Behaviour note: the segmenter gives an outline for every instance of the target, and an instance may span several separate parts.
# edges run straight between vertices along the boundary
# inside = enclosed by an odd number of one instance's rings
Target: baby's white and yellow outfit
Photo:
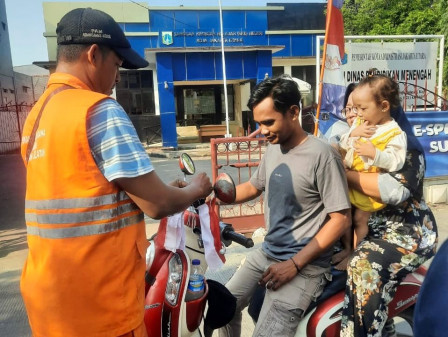
[[[402,168],[405,162],[407,147],[407,139],[406,134],[393,119],[391,121],[381,125],[377,125],[375,132],[369,139],[376,148],[376,154],[374,159],[369,158],[357,155],[354,150],[354,145],[357,140],[366,141],[365,137],[349,137],[352,131],[363,122],[358,116],[348,132],[342,135],[339,145],[346,153],[344,160],[346,166],[353,170],[360,172],[393,172]],[[385,207],[386,205],[354,189],[350,189],[349,194],[351,203],[358,208],[365,211],[372,212],[379,210]]]

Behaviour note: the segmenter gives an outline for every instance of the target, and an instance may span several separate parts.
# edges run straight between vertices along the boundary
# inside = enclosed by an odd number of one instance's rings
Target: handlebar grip
[[[221,223],[222,233],[222,237],[224,241],[232,241],[237,243],[247,248],[250,248],[254,246],[254,241],[250,238],[245,237],[245,236],[234,231],[233,227],[227,224],[225,224]]]
[[[195,203],[192,204],[194,208],[198,208],[200,206],[204,204],[206,199],[204,198],[200,199],[197,200],[193,202]]]

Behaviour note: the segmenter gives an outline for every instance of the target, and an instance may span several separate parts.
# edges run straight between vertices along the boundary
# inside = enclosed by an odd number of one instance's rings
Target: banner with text
[[[420,88],[417,93],[418,97],[423,97],[425,87],[429,90],[434,92],[436,87],[437,79],[437,70],[438,42],[382,42],[357,43],[353,42],[345,44],[345,49],[348,56],[347,61],[342,67],[346,84],[353,82],[359,82],[362,78],[366,76],[368,69],[375,68],[379,72],[387,75],[400,82],[406,82],[411,85],[416,85]],[[413,99],[404,100],[404,97],[401,97],[403,103],[406,101],[413,104],[415,103]],[[424,105],[423,101],[417,99],[417,105]]]
[[[406,115],[413,127],[414,134],[418,139],[422,145],[425,152],[426,160],[426,177],[448,176],[448,111],[423,111],[421,112],[407,112]]]

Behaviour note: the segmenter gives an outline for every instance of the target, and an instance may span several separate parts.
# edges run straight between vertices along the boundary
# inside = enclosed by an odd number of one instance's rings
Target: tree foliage
[[[342,11],[344,17],[345,35],[436,35],[441,34],[445,35],[445,55],[447,54],[448,48],[448,0],[369,0],[345,0]],[[448,85],[448,58],[445,58],[443,80],[445,89]]]

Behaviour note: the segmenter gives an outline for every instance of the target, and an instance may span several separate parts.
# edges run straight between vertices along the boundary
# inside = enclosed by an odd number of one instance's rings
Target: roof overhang
[[[152,64],[154,65],[156,53],[182,53],[215,52],[221,52],[221,46],[205,46],[203,47],[177,47],[155,48],[146,48],[144,52],[145,52],[145,59]],[[225,46],[224,49],[225,52],[241,52],[258,51],[269,50],[273,53],[278,52],[286,47],[281,45],[270,46],[260,45],[258,46]]]
[[[33,64],[42,68],[49,70],[51,73],[56,67],[56,61],[34,61]]]

